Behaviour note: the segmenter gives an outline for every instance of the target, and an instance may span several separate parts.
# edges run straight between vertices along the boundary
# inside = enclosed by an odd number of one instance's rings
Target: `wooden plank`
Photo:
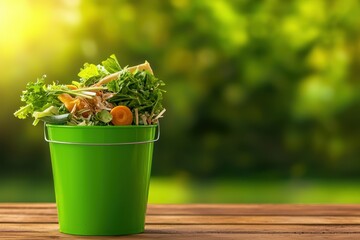
[[[123,239],[121,240],[128,239],[136,240],[141,239],[161,239],[184,240],[192,239],[201,240],[223,239],[226,240],[242,239],[263,240],[275,240],[273,239],[280,240],[309,240],[307,239],[316,240],[330,239],[335,240],[351,240],[360,239],[360,234],[323,234],[319,235],[315,234],[238,234],[234,233],[224,234],[160,234],[149,234],[145,233],[141,234],[124,236],[102,237],[98,237],[94,236],[93,237],[79,236],[70,235],[58,233],[22,233],[20,236],[16,233],[4,233],[0,238],[7,239],[23,239],[42,240],[55,238],[64,239],[79,239],[83,240],[87,239],[91,240],[96,239]]]
[[[148,204],[147,215],[240,215],[251,215],[256,216],[258,215],[287,216],[360,216],[360,205],[351,204],[347,205],[324,204],[188,204],[184,205],[170,204],[158,204],[160,205]],[[0,214],[7,213],[39,213],[56,214],[56,205],[53,203],[4,203],[0,203]]]
[[[287,224],[285,225],[294,224],[360,224],[360,218],[351,216],[350,217],[328,216],[193,216],[189,215],[177,216],[166,216],[155,215],[151,216],[147,216],[146,221],[147,224]]]
[[[149,224],[197,224],[201,225],[208,224],[230,224],[234,225],[245,224],[287,224],[285,225],[294,224],[325,224],[323,225],[332,224],[360,224],[360,218],[352,216],[347,217],[339,216],[221,216],[199,216],[185,215],[177,216],[163,215],[165,216],[157,215],[151,215],[146,217],[146,223]],[[14,215],[10,214],[2,214],[0,217],[0,223],[57,223],[57,215],[36,215],[18,214]]]
[[[152,233],[157,234],[161,233],[172,234],[205,234],[235,233],[250,234],[308,234],[332,234],[353,233],[360,234],[360,230],[359,225],[146,225],[145,230],[146,233]]]
[[[31,208],[41,208],[39,209],[48,208],[56,208],[56,204],[54,203],[0,203],[0,209],[3,208],[7,209],[14,208],[28,209]]]
[[[0,223],[57,223],[58,221],[57,215],[47,215],[31,214],[33,215],[25,214],[1,214],[0,217]]]
[[[160,214],[159,215],[217,215],[262,215],[283,216],[287,215],[292,216],[360,216],[360,205],[352,204],[345,205],[333,204],[195,204],[181,205],[164,204],[160,205],[149,205],[147,213],[150,215]]]
[[[40,215],[57,215],[57,209],[55,208],[45,208],[41,209],[37,208],[0,208],[0,215],[5,214],[11,214],[15,215],[17,214]]]
[[[267,233],[286,234],[326,234],[324,233],[330,234],[353,233],[360,234],[360,230],[359,225],[146,225],[145,232],[149,234],[204,234],[237,233],[248,234],[252,233],[263,234]],[[27,224],[11,223],[7,223],[5,224],[0,224],[0,236],[5,232],[17,232],[20,236],[22,232],[50,232],[57,233],[59,228],[58,224],[52,223],[31,223]]]
[[[146,220],[146,232],[142,234],[121,237],[121,239],[221,239],[292,239],[360,239],[360,205],[321,205],[313,204],[309,205],[269,204],[262,205],[256,204],[214,204],[210,205],[198,204],[191,204],[187,205],[149,205]],[[0,204],[0,239],[47,239],[51,238],[70,239],[99,239],[99,237],[82,237],[63,234],[58,232],[56,205],[52,203],[43,203],[27,204],[23,203],[15,204]],[[119,237],[105,237],[101,239],[119,239]]]
[[[26,224],[20,223],[0,223],[0,237],[2,232],[19,232],[17,233],[26,232],[57,232],[59,228],[59,227],[57,223],[30,223]]]

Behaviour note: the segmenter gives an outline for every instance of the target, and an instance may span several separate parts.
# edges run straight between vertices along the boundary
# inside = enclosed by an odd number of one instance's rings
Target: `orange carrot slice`
[[[72,97],[68,94],[67,93],[63,93],[58,96],[58,99],[63,103],[64,103],[65,106],[70,113],[73,109],[75,104],[76,105],[79,106],[80,104],[80,99],[76,99]]]
[[[133,115],[131,111],[128,107],[121,105],[113,108],[110,112],[110,113],[112,116],[112,123],[115,125],[128,125],[132,124],[133,119]]]

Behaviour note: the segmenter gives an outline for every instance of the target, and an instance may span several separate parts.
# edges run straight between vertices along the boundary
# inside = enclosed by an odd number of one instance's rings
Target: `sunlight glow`
[[[16,1],[4,0],[0,2],[0,46],[8,51],[10,46],[12,48],[17,47],[23,43],[26,38],[32,31],[30,25],[32,22],[30,21],[32,13],[28,1]]]
[[[7,55],[26,51],[31,52],[34,45],[47,44],[53,39],[64,33],[65,29],[61,29],[61,25],[71,26],[75,26],[80,22],[80,17],[77,9],[79,1],[74,5],[64,7],[63,5],[58,5],[51,1],[31,1],[9,0],[0,0],[0,50]]]

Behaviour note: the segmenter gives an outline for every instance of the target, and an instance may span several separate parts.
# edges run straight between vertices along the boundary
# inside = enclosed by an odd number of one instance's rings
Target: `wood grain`
[[[215,204],[211,205],[201,204],[177,205],[148,205],[145,233],[131,236],[97,237],[89,237],[75,236],[59,233],[58,229],[56,205],[52,203],[0,203],[0,239],[47,239],[51,238],[60,239],[178,239],[248,239],[256,240],[261,239],[350,239],[360,239],[360,205],[319,205],[313,204],[309,205],[269,204]]]
[[[282,216],[286,215],[295,216],[299,216],[303,215],[308,216],[343,216],[341,215],[350,216],[360,216],[360,204],[345,204],[341,205],[337,204],[240,204],[186,204],[182,205],[176,204],[148,204],[147,214],[150,215],[216,215],[268,215],[274,216],[278,215]],[[56,207],[55,203],[0,203],[0,214],[11,211],[15,212],[22,211],[34,212],[39,213],[37,209],[42,209],[41,212],[44,213],[46,212],[56,214]]]

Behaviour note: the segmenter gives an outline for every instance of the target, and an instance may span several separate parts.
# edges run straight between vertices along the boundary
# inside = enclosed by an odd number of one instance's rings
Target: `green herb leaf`
[[[20,119],[25,119],[34,112],[32,104],[28,104],[28,105],[20,107],[20,109],[15,112],[14,115],[14,116],[19,118]]]
[[[109,123],[112,119],[112,115],[106,110],[102,110],[102,111],[97,113],[96,115],[97,119],[103,122],[104,123]]]
[[[78,76],[82,79],[86,81],[87,80],[94,77],[98,77],[100,74],[96,65],[87,63],[85,63],[84,65],[84,69],[83,67],[78,74]]]
[[[36,111],[42,112],[43,111],[50,106],[58,107],[62,104],[57,98],[56,94],[53,92],[49,92],[45,83],[45,76],[41,77],[35,82],[29,82],[26,87],[26,90],[22,93],[21,97],[21,101],[25,102],[27,105],[20,107],[20,109],[13,114],[20,119],[24,119],[32,115]]]
[[[108,90],[117,93],[108,101],[118,105],[125,105],[132,109],[138,108],[140,114],[150,113],[150,115],[155,115],[161,112],[163,108],[161,103],[163,98],[161,93],[165,92],[161,87],[165,85],[163,82],[150,73],[146,71],[138,71],[133,74],[127,71],[126,71],[120,75],[118,79],[108,83],[107,86]]]
[[[114,73],[120,71],[121,69],[120,65],[117,60],[116,56],[113,53],[109,58],[102,62],[103,67],[110,73]]]

